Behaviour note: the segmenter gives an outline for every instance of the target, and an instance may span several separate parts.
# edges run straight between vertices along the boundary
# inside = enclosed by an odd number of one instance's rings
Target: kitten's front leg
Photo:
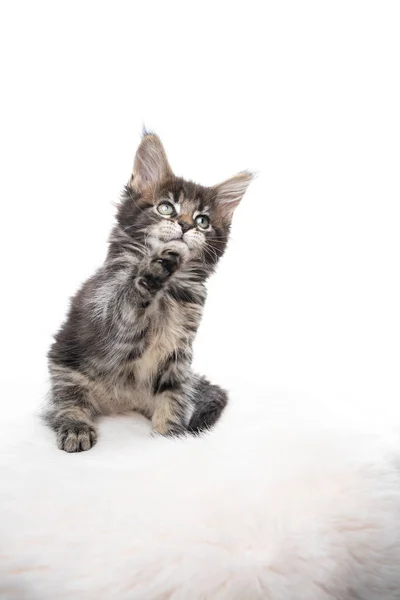
[[[188,424],[193,412],[193,408],[185,393],[181,390],[176,390],[173,392],[167,391],[157,395],[155,399],[156,404],[152,419],[153,428],[155,432],[162,435],[174,436],[187,433]]]
[[[159,374],[153,382],[154,403],[155,407],[152,419],[152,423],[155,431],[160,434],[165,435],[178,435],[187,431],[188,424],[193,413],[194,406],[191,400],[191,389],[192,385],[190,373],[191,351],[188,349],[176,349],[159,368]]]
[[[77,373],[61,370],[65,372],[53,374],[53,385],[51,403],[44,416],[46,423],[56,432],[58,448],[67,452],[77,452],[89,450],[96,442],[97,432],[93,424],[98,412],[91,400],[87,389],[74,381]]]
[[[177,241],[172,241],[160,247],[149,256],[144,259],[140,265],[138,273],[135,282],[136,289],[139,294],[141,301],[143,307],[148,306],[155,294],[161,290],[171,275],[188,259],[189,251],[187,247],[183,242]]]

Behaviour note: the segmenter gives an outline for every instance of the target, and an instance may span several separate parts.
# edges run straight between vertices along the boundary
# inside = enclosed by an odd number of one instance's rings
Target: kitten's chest
[[[107,399],[103,411],[122,412],[129,410],[138,410],[150,418],[154,409],[153,381],[156,376],[167,364],[172,354],[180,350],[187,351],[191,349],[194,336],[201,318],[201,307],[193,305],[189,306],[183,306],[175,302],[163,301],[160,305],[156,305],[153,313],[149,315],[149,324],[147,336],[145,340],[145,350],[138,358],[121,362],[118,377],[113,377],[103,397]],[[135,348],[131,348],[134,353]]]
[[[113,378],[106,391],[96,396],[106,399],[106,403],[102,402],[103,412],[123,412],[127,410],[138,410],[147,416],[151,418],[154,409],[153,380],[166,363],[169,356],[178,349],[186,348],[190,343],[185,326],[185,322],[179,312],[172,309],[163,312],[156,316],[150,323],[146,349],[140,357],[122,363],[117,378]]]
[[[189,322],[187,311],[183,310],[178,304],[173,303],[163,305],[161,310],[154,314],[150,327],[147,348],[141,357],[132,363],[131,367],[136,380],[138,384],[148,382],[159,370],[171,354],[177,350],[191,345],[192,339],[194,334],[189,329]]]

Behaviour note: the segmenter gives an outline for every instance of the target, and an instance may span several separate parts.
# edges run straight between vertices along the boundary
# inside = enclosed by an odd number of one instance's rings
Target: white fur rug
[[[101,422],[99,442],[91,452],[69,455],[56,449],[52,433],[31,416],[1,423],[1,450],[0,595],[1,599],[64,600],[240,599],[309,600],[383,600],[400,598],[400,445],[396,435],[363,433],[299,426],[277,401],[274,412],[269,399],[260,400],[237,398],[214,431],[201,439],[171,440],[151,437],[148,422],[136,416],[109,418]],[[280,409],[284,418],[277,418]]]

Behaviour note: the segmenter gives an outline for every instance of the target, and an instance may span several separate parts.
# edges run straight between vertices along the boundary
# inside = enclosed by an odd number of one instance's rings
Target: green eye
[[[203,229],[207,229],[208,228],[210,224],[210,220],[208,216],[204,215],[198,215],[195,220],[196,224],[201,228]]]
[[[158,205],[157,209],[160,214],[166,216],[173,214],[174,210],[173,206],[170,204],[165,202]]]

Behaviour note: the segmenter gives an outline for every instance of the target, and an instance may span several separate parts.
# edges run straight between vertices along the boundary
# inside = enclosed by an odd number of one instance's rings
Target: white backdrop
[[[302,413],[301,399],[334,415],[338,406],[343,421],[392,419],[400,399],[400,295],[399,272],[400,253],[399,162],[400,156],[399,3],[344,0],[333,2],[88,2],[4,2],[0,14],[1,78],[0,146],[1,158],[1,351],[2,415],[10,416],[39,404],[46,386],[46,350],[67,308],[67,299],[102,260],[119,190],[127,180],[143,122],[161,136],[175,172],[205,184],[213,184],[247,167],[259,172],[235,217],[231,244],[210,287],[208,305],[196,345],[196,366],[230,390],[240,386],[242,404],[256,387],[266,398],[281,398],[283,411]],[[296,409],[287,398],[297,397]]]

